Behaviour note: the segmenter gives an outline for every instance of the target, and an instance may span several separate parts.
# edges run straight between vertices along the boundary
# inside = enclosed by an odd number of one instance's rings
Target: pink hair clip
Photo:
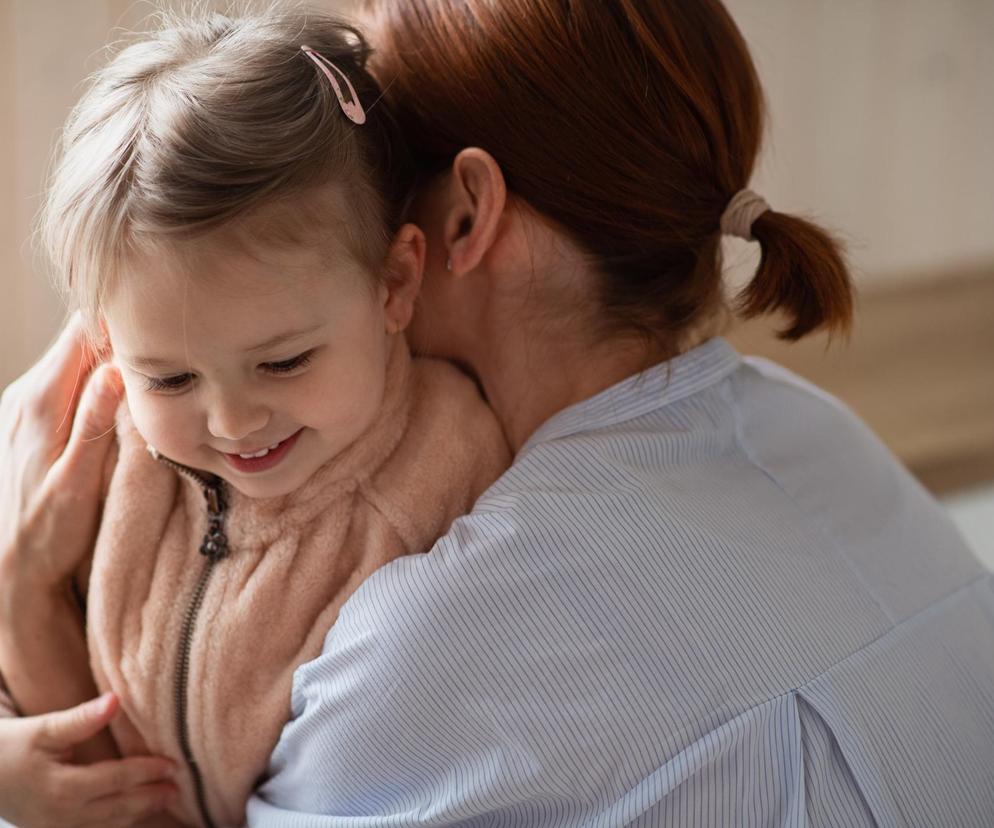
[[[366,120],[366,113],[353,86],[346,75],[333,63],[307,45],[301,45],[301,49],[322,71],[327,77],[331,84],[344,114],[354,123],[358,125],[364,124]],[[341,86],[331,70],[338,74],[347,86],[351,98],[348,102],[344,96]]]

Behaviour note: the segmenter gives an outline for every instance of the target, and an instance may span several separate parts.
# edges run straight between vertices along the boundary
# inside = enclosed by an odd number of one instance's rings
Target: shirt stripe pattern
[[[994,579],[968,550],[941,508],[845,406],[770,362],[741,356],[719,337],[557,414],[531,437],[509,470],[429,552],[397,559],[376,572],[349,598],[318,659],[297,669],[291,716],[249,810],[249,825],[267,828],[364,828],[428,826],[613,828],[623,826],[994,826]]]

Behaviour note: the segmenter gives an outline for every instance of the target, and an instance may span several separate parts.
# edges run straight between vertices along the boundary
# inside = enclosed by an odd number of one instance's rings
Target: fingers
[[[107,761],[83,766],[63,766],[60,771],[58,788],[65,793],[65,801],[78,803],[78,818],[82,824],[110,828],[129,826],[139,820],[161,811],[170,805],[178,796],[178,788],[172,780],[175,764],[169,760],[157,757],[132,757],[127,759]]]
[[[168,783],[151,783],[123,793],[103,798],[87,804],[84,809],[86,824],[106,828],[124,828],[165,809],[175,801],[177,794],[176,786]]]
[[[39,724],[38,745],[44,749],[54,753],[64,753],[75,745],[85,741],[95,735],[110,723],[118,709],[118,702],[115,695],[108,693],[95,699],[67,710],[42,715],[32,718]]]
[[[54,343],[35,368],[44,376],[42,393],[52,410],[52,415],[59,417],[61,428],[72,421],[71,417],[87,377],[97,361],[97,355],[89,343],[79,313],[73,313]]]
[[[123,383],[119,370],[111,364],[102,364],[94,373],[87,384],[82,396],[72,434],[71,442],[77,439],[83,442],[96,440],[105,435],[114,427],[115,415],[123,393]]]
[[[60,776],[54,783],[48,801],[48,824],[71,826],[75,828],[115,828],[135,825],[139,821],[164,810],[176,800],[178,790],[174,784],[166,782],[155,782],[139,786],[108,796],[88,801],[81,797],[75,780],[68,782]]]
[[[72,480],[62,479],[63,484],[85,489],[90,481],[99,485],[108,453],[113,444],[112,434],[115,423],[115,417],[123,392],[123,386],[119,371],[109,364],[103,364],[97,369],[87,382],[77,409],[70,436],[56,469],[57,474],[70,476]]]
[[[88,765],[75,765],[65,766],[62,772],[63,782],[71,787],[77,795],[87,802],[125,794],[135,790],[147,787],[158,790],[162,786],[173,789],[172,781],[176,766],[172,761],[161,757],[137,756],[123,759],[104,761]]]
[[[41,726],[35,742],[40,748],[60,756],[50,779],[50,804],[54,812],[70,815],[72,819],[62,820],[58,824],[112,828],[129,826],[168,807],[178,795],[178,788],[173,780],[176,764],[167,758],[145,756],[97,762],[89,765],[61,764],[67,758],[73,746],[88,739],[107,726],[118,710],[118,699],[110,693],[66,711],[22,720],[39,722]]]
[[[20,407],[27,412],[29,421],[43,428],[51,445],[45,454],[53,458],[58,455],[67,440],[77,403],[87,377],[96,363],[97,356],[88,344],[79,315],[74,313],[49,349],[31,369],[7,388],[11,397],[17,400]]]

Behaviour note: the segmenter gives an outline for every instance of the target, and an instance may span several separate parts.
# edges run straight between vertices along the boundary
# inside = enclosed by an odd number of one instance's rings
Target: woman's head
[[[718,0],[579,2],[575,0],[365,0],[363,18],[374,46],[373,64],[421,169],[443,172],[463,147],[482,147],[497,160],[510,192],[557,226],[587,255],[596,273],[593,334],[642,332],[672,354],[690,331],[722,305],[719,221],[731,197],[748,184],[760,147],[763,118],[762,92],[744,40]],[[753,233],[762,245],[762,264],[738,303],[745,316],[780,309],[789,317],[785,336],[795,339],[818,327],[845,327],[852,311],[849,279],[835,244],[817,227],[794,217],[770,211],[754,222]]]
[[[133,419],[146,439],[174,460],[221,474],[250,495],[263,496],[287,493],[360,434],[378,408],[391,341],[407,324],[421,271],[419,233],[401,223],[413,175],[409,156],[386,107],[374,105],[380,89],[365,68],[367,46],[357,31],[327,16],[277,8],[237,18],[212,15],[165,20],[160,29],[121,51],[96,77],[67,124],[44,215],[43,233],[63,286],[92,329],[104,328],[123,374]],[[330,82],[302,45],[322,55],[348,78],[369,115],[361,127],[347,118]],[[261,451],[294,436],[294,453],[264,474],[241,470],[229,455]]]

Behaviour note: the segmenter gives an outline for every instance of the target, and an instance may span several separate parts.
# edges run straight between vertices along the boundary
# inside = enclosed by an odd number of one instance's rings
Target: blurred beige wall
[[[989,155],[994,139],[994,2],[979,0],[727,0],[753,50],[770,100],[772,125],[756,186],[780,209],[809,212],[842,233],[850,243],[861,283],[868,285],[917,280],[994,260],[994,166]],[[57,130],[79,94],[83,77],[101,64],[101,48],[114,37],[115,27],[137,28],[152,6],[130,0],[0,0],[0,257],[0,388],[25,368],[52,336],[63,313],[42,265],[32,257],[29,238]],[[321,6],[345,5],[328,0]]]
[[[994,263],[994,83],[994,1],[981,0],[725,0],[751,48],[770,102],[770,127],[755,187],[779,210],[809,212],[840,233],[849,244],[860,282],[874,286],[949,272],[980,269]]]
[[[75,98],[86,59],[107,37],[109,12],[103,3],[73,3],[50,0],[2,0],[0,7],[0,64],[0,106],[4,115],[0,129],[0,270],[0,387],[23,368],[51,336],[62,313],[44,273],[32,256],[30,237],[34,216],[37,210],[51,148],[59,126]]]

